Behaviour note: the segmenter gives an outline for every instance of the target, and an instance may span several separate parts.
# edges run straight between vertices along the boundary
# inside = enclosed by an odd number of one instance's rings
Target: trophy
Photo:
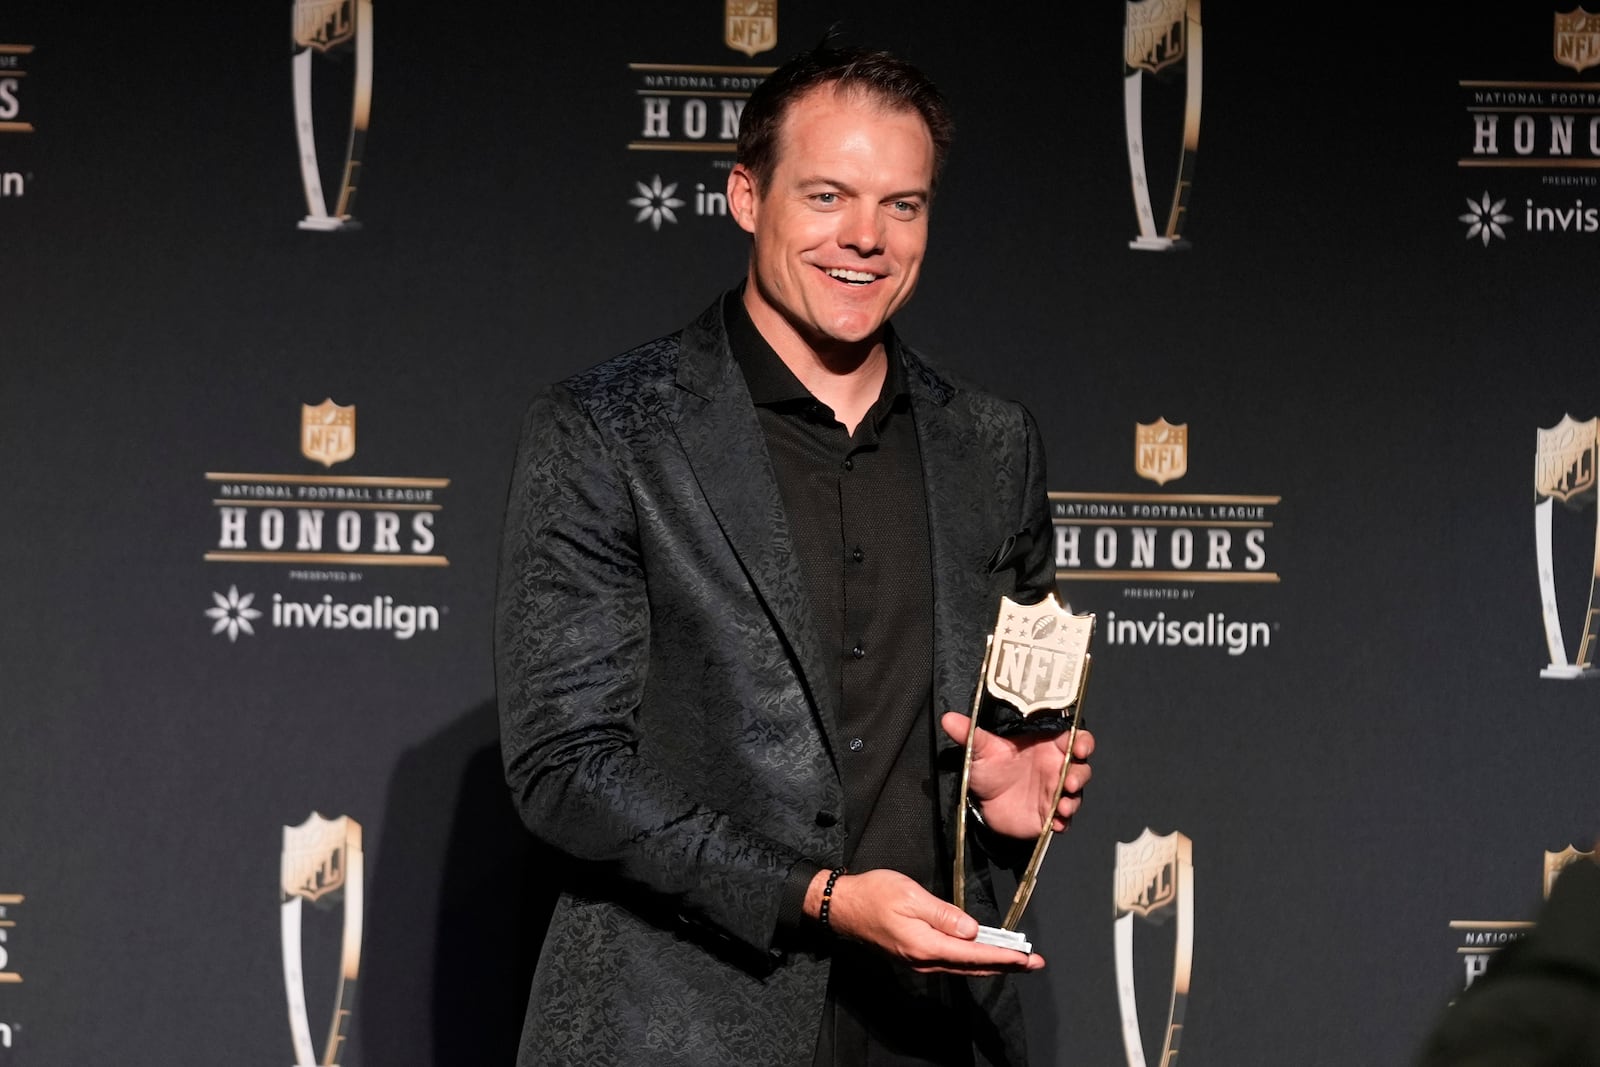
[[[1201,43],[1200,0],[1126,0],[1124,45],[1125,129],[1139,236],[1130,242],[1130,249],[1165,251],[1189,247],[1181,234],[1193,177],[1201,114]],[[1158,231],[1149,184],[1144,125],[1144,75],[1164,78],[1165,69],[1182,65],[1184,84],[1181,148],[1178,157],[1177,177],[1165,226]]]
[[[1585,860],[1595,863],[1597,852],[1593,849],[1585,851],[1570,844],[1562,850],[1553,852],[1546,849],[1544,854],[1543,898],[1548,900],[1556,880],[1567,867],[1577,862]]]
[[[1134,974],[1134,918],[1158,925],[1176,917],[1175,944],[1163,1045],[1157,1064],[1168,1067],[1177,1062],[1192,971],[1193,945],[1194,877],[1191,840],[1180,832],[1157,836],[1147,827],[1133,842],[1117,842],[1114,887],[1115,966],[1125,1051],[1129,1067],[1146,1067]]]
[[[1088,652],[1096,616],[1071,614],[1052,593],[1034,605],[1023,605],[1002,596],[996,626],[987,638],[981,677],[974,694],[957,811],[952,902],[964,911],[966,831],[973,744],[986,702],[993,712],[984,727],[1002,736],[1023,733],[1068,733],[1067,747],[1055,793],[1056,802],[1063,792],[1081,719],[1082,699],[1087,684],[1091,658]],[[1031,856],[1000,929],[981,925],[977,941],[1030,953],[1032,944],[1016,929],[1036,883],[1039,870],[1053,835],[1051,825],[1056,806],[1054,800],[1045,816]]]
[[[323,231],[359,228],[359,223],[351,216],[371,108],[373,55],[372,0],[295,0],[293,12],[293,85],[297,138],[308,213],[298,224],[301,229]],[[328,212],[319,162],[312,98],[313,54],[329,57],[342,49],[353,49],[355,56],[349,125],[334,211]]]
[[[1554,428],[1538,428],[1535,475],[1535,525],[1537,561],[1543,617],[1550,664],[1540,671],[1541,677],[1563,679],[1594,677],[1592,649],[1596,636],[1596,620],[1600,610],[1600,509],[1593,524],[1591,553],[1594,561],[1588,580],[1588,600],[1575,661],[1569,662],[1557,603],[1553,544],[1554,501],[1559,500],[1570,510],[1579,511],[1596,501],[1597,464],[1600,460],[1600,418],[1580,422],[1566,415]]]
[[[364,862],[361,825],[346,815],[330,820],[314,812],[300,825],[283,827],[283,849],[281,857],[281,940],[290,1028],[295,1054],[294,1067],[336,1067],[347,1035],[359,971],[363,923]],[[343,903],[340,967],[329,1030],[321,1060],[315,1057],[308,1018],[302,957],[302,914],[304,901],[325,910]]]

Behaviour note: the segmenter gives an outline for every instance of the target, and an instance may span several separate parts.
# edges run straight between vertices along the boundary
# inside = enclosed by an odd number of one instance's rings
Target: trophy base
[[[1182,238],[1148,237],[1142,236],[1129,241],[1129,249],[1151,251],[1180,251],[1187,250],[1191,247],[1190,242]]]
[[[1027,954],[1031,953],[1031,942],[1020,932],[980,925],[979,931],[975,940],[979,943],[998,947],[1011,949]]]
[[[344,230],[357,230],[361,228],[361,224],[355,219],[330,216],[308,216],[299,221],[298,228],[302,230],[325,232]]]
[[[1569,680],[1600,677],[1600,672],[1596,672],[1592,666],[1564,665],[1550,665],[1540,670],[1540,678]]]

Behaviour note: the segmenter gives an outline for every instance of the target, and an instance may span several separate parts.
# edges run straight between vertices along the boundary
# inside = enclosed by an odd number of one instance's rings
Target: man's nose
[[[881,251],[883,240],[883,221],[878,205],[859,202],[852,206],[841,227],[840,244],[863,255],[874,254]]]

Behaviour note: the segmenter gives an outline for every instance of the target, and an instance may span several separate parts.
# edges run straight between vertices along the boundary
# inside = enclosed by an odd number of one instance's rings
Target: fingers
[[[1093,775],[1093,768],[1085,763],[1074,762],[1068,769],[1063,789],[1064,794],[1074,796],[1081,793],[1087,786]]]
[[[958,744],[965,745],[971,725],[969,717],[954,711],[944,713],[941,717],[941,725],[949,737]],[[980,745],[986,732],[979,729],[979,741]]]
[[[970,976],[986,976],[1043,969],[1046,960],[1041,956],[977,943],[973,940],[943,937],[909,944],[901,958],[911,969],[920,973],[952,973]]]
[[[919,972],[946,972],[973,975],[988,975],[1043,968],[1043,958],[978,943],[974,940],[978,932],[978,920],[927,892],[914,881],[892,870],[875,870],[838,878],[834,892],[830,923],[838,933],[873,945]]]
[[[1077,733],[1073,743],[1073,757],[1077,760],[1086,761],[1092,756],[1095,746],[1095,740],[1092,733],[1085,729],[1080,729]]]
[[[924,911],[924,918],[933,929],[948,936],[968,941],[976,937],[980,924],[973,917],[950,904],[930,896],[933,906]]]
[[[1080,729],[1073,741],[1072,750],[1074,761],[1068,768],[1063,788],[1063,796],[1058,800],[1052,819],[1052,828],[1058,832],[1067,829],[1073,816],[1082,805],[1082,793],[1093,777],[1093,768],[1086,762],[1093,752],[1095,746],[1094,737],[1087,731]]]

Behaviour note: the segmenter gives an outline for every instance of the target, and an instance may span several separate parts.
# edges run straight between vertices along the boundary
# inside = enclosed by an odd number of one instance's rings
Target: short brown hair
[[[758,191],[764,191],[776,162],[778,135],[788,108],[811,90],[831,84],[838,90],[863,92],[890,109],[916,111],[924,120],[932,137],[934,152],[933,185],[937,183],[953,138],[954,126],[946,99],[930,79],[914,66],[886,52],[855,47],[833,47],[827,41],[792,58],[771,74],[752,94],[741,115],[737,145],[737,161],[753,175]]]

